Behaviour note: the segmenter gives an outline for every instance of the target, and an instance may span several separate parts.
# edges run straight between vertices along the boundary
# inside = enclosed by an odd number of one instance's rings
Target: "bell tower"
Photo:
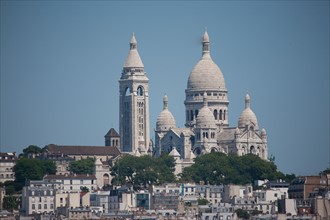
[[[135,155],[145,155],[149,149],[150,140],[149,121],[149,106],[148,83],[149,79],[144,71],[144,66],[137,50],[137,42],[133,32],[130,44],[130,48],[129,53],[123,67],[122,73],[119,82],[119,109],[120,135],[121,151],[125,152],[129,152]]]

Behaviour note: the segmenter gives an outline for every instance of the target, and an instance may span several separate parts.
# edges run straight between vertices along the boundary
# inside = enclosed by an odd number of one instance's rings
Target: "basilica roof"
[[[258,125],[258,121],[256,116],[254,112],[251,110],[250,105],[250,96],[247,94],[245,98],[245,108],[241,114],[239,118],[238,125],[238,127],[246,127],[246,126],[251,124],[251,122],[254,126],[254,129],[257,130],[259,129]]]
[[[176,126],[175,120],[172,114],[168,109],[168,97],[165,95],[163,99],[163,111],[161,112],[160,113],[157,119],[156,125],[156,129],[167,130],[172,129],[170,128],[175,128]]]
[[[218,140],[225,141],[233,141],[235,138],[236,128],[223,128],[218,134]]]
[[[45,150],[50,153],[57,154],[61,154],[70,156],[71,155],[77,155],[79,156],[84,155],[84,156],[88,155],[92,156],[99,155],[111,156],[115,157],[121,154],[117,147],[111,146],[68,146],[60,145],[50,144],[45,147]]]
[[[215,128],[217,127],[215,121],[214,117],[211,111],[208,106],[207,99],[207,95],[208,94],[204,93],[203,100],[203,106],[199,111],[198,115],[196,119],[196,127],[199,128]]]
[[[135,38],[134,34],[133,32],[132,37],[130,43],[130,50],[126,60],[124,64],[124,68],[143,68],[144,66],[141,59],[137,49],[137,42]]]
[[[210,50],[209,45],[210,43],[208,35],[206,31],[203,38],[203,52],[202,57],[192,70],[188,79],[187,89],[206,91],[204,90],[226,90],[224,77],[218,65],[214,63],[210,55]]]

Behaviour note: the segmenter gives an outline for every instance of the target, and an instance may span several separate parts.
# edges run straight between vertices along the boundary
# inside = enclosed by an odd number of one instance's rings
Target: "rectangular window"
[[[44,204],[44,209],[47,209],[47,204]]]
[[[38,204],[38,209],[41,209],[41,204]]]
[[[35,204],[32,204],[32,210],[35,210]]]

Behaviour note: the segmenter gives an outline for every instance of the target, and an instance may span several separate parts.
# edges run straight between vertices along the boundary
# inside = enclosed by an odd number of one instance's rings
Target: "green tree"
[[[292,182],[292,180],[296,178],[296,175],[292,173],[290,174],[285,174],[285,178],[284,176],[283,180],[288,183]]]
[[[235,171],[229,165],[228,158],[225,154],[217,152],[212,153],[203,155],[195,159],[195,163],[191,166],[187,168],[185,168],[181,176],[181,180],[186,181],[191,181],[198,182],[202,181],[208,184],[222,184],[226,182],[226,177],[232,174]]]
[[[9,184],[5,186],[5,189],[6,195],[11,195],[15,194],[16,191],[15,188],[14,184]],[[11,182],[13,182],[12,180]]]
[[[198,204],[199,205],[206,205],[210,202],[206,199],[199,199],[197,200]]]
[[[41,166],[42,166],[44,175],[47,174],[56,174],[56,166],[54,162],[50,160],[40,160]]]
[[[324,170],[320,172],[319,171],[319,175],[324,174],[330,174],[330,168],[328,168]]]
[[[82,192],[89,192],[89,188],[85,186],[81,186],[80,189]]]
[[[20,204],[21,204],[21,198],[16,197],[11,195],[7,196],[5,196],[3,202],[3,208],[6,210],[11,210],[16,209],[16,210],[18,209]]]
[[[85,158],[87,159],[83,159],[76,161],[74,161],[70,162],[69,167],[69,171],[73,173],[80,174],[92,174],[94,173],[95,165],[95,159],[93,158]]]
[[[173,182],[177,179],[176,178],[174,174],[175,168],[175,161],[174,157],[170,156],[167,154],[162,154],[161,156],[155,159],[153,165],[155,170],[157,174],[158,182],[158,184],[161,184],[169,182]]]
[[[22,187],[21,184],[15,181],[7,181],[3,183],[0,183],[0,187],[4,187],[6,192],[6,195],[12,195],[16,193],[20,193],[18,192],[20,191]]]
[[[112,183],[115,184],[127,184],[132,185],[135,189],[144,188],[151,184],[159,184],[167,182],[175,182],[175,176],[173,173],[175,165],[174,158],[168,155],[163,155],[158,158],[153,158],[147,155],[139,157],[135,157],[131,155],[123,155],[123,157],[119,159],[111,169],[111,175],[114,176]]]
[[[275,156],[272,154],[271,154],[268,159],[269,161],[275,163]]]
[[[38,154],[42,153],[42,149],[39,147],[35,145],[29,145],[27,148],[23,149],[23,156],[26,157],[30,154]]]
[[[40,180],[47,174],[55,174],[56,172],[56,168],[55,164],[51,161],[47,160],[40,160],[34,159],[22,158],[17,161],[13,169],[15,173],[15,181],[18,185],[19,186],[15,186],[16,190],[21,190],[27,180]]]
[[[239,209],[235,210],[236,213],[238,218],[245,219],[249,219],[250,217],[249,213],[245,210],[241,209]]]
[[[216,152],[211,152],[213,153],[206,154],[196,158],[194,164],[190,167],[184,169],[180,179],[183,181],[193,181],[197,183],[201,181],[205,183],[212,184],[227,184],[231,183],[236,184],[244,184],[253,183],[254,180],[263,179],[273,180],[277,179],[280,173],[277,169],[276,165],[272,162],[264,160],[255,155],[250,154],[242,156],[238,156],[234,154],[228,156],[222,153]]]

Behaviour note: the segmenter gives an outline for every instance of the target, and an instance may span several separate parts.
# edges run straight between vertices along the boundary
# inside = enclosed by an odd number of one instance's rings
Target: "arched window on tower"
[[[195,110],[195,118],[197,118],[198,114],[198,110]]]
[[[129,96],[130,94],[130,88],[128,87],[126,87],[125,92],[125,96]]]
[[[220,110],[219,113],[219,119],[222,120],[222,110]]]
[[[216,109],[215,109],[213,113],[214,115],[215,120],[218,120],[218,113]]]
[[[189,110],[187,110],[186,113],[186,121],[189,121]]]
[[[193,110],[190,110],[190,120],[193,121],[194,117]]]
[[[223,113],[223,120],[226,120],[226,110],[224,110]]]
[[[139,86],[137,90],[137,95],[139,96],[143,96],[143,87],[141,86]]]

